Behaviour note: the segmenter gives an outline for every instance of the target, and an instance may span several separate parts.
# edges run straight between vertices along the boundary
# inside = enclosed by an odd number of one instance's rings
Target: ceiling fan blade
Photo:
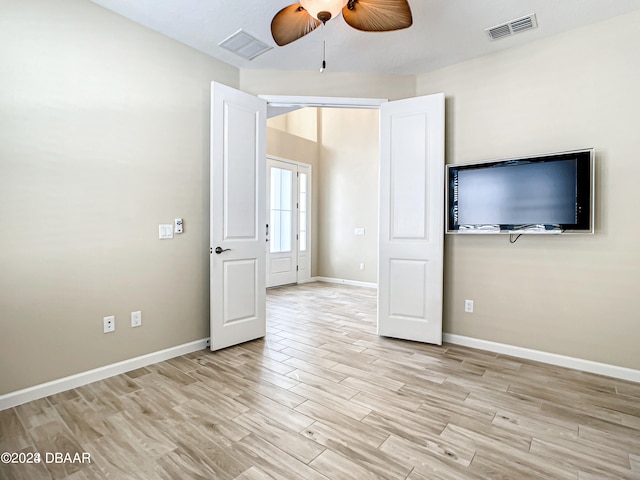
[[[389,31],[398,30],[410,27],[412,24],[412,14],[407,0],[349,0],[348,4],[343,8],[342,13],[345,20],[351,27],[363,31]]]
[[[297,3],[281,9],[274,17],[271,23],[271,27],[272,35],[276,43],[280,46],[286,45],[300,38],[309,33],[319,26],[321,22],[312,17],[299,3]]]

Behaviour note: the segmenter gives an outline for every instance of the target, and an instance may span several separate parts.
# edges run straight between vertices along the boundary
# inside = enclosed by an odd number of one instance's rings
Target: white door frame
[[[313,216],[315,207],[310,205],[313,193],[312,186],[312,165],[305,163],[269,154],[267,154],[267,183],[266,190],[269,198],[270,186],[269,160],[274,161],[289,165],[295,169],[297,174],[293,184],[295,193],[293,202],[296,204],[294,218],[295,242],[291,242],[295,247],[295,281],[291,282],[280,283],[274,282],[271,272],[270,243],[273,227],[269,221],[270,215],[270,200],[268,197],[266,203],[267,211],[266,218],[270,225],[270,232],[267,236],[267,244],[266,248],[267,262],[267,288],[283,285],[289,283],[303,283],[309,281],[310,277],[311,261],[312,250],[311,249],[311,219],[308,215],[305,227],[307,235],[306,243],[307,247],[303,254],[300,250],[300,241],[299,236],[301,228],[299,223],[300,211],[300,169],[306,170],[309,177],[307,188],[307,212],[311,209],[311,216]]]
[[[262,95],[257,96],[267,101],[267,106],[269,110],[281,108],[290,111],[293,109],[309,107],[316,107],[321,108],[325,107],[334,108],[349,108],[372,109],[379,109],[382,104],[388,102],[388,99],[368,98],[334,97],[302,96],[263,95]]]

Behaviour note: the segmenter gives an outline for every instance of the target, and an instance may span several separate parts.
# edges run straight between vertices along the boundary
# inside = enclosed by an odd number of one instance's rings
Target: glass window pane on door
[[[271,167],[271,192],[270,223],[271,227],[270,248],[271,253],[291,252],[292,222],[293,209],[292,188],[292,184],[293,178],[290,170]]]
[[[299,247],[299,251],[303,252],[307,250],[307,178],[307,173],[301,173],[299,177]]]

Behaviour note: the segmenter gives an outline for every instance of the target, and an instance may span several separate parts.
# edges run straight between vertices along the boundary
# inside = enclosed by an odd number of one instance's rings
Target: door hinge
[[[300,270],[299,269],[298,265],[297,267],[296,265],[296,271]]]

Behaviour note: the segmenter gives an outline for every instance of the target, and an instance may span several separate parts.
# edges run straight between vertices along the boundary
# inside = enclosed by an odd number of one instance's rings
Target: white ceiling
[[[290,0],[91,0],[98,4],[138,23],[225,62],[244,69],[314,70],[320,68],[323,40],[326,40],[327,71],[340,71],[412,74],[428,72],[442,67],[516,46],[625,13],[640,9],[640,0],[409,0],[413,16],[413,25],[405,30],[382,33],[360,32],[349,27],[340,16],[329,21],[325,26],[284,47],[277,47],[270,34],[271,18],[282,8],[294,2]],[[274,48],[249,62],[217,46],[221,41],[241,28]],[[538,27],[495,41],[489,41],[485,29],[532,13],[537,15]]]

